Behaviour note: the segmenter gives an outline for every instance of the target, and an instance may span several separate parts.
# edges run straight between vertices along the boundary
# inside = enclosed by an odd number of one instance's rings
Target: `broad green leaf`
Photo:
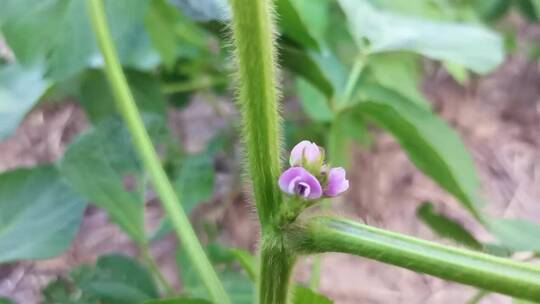
[[[0,140],[8,136],[14,131],[26,114],[34,105],[44,93],[47,89],[50,83],[42,78],[42,71],[40,67],[26,68],[16,64],[7,65],[0,66]]]
[[[397,140],[408,155],[411,161],[422,171],[459,200],[471,213],[478,217],[477,208],[483,203],[479,197],[479,182],[475,172],[473,162],[463,143],[457,134],[443,121],[431,112],[391,90],[378,86],[365,86],[363,91],[365,99],[359,105],[358,109],[371,119],[391,133]]]
[[[81,80],[79,96],[79,101],[85,110],[87,115],[92,122],[96,123],[104,119],[111,118],[117,111],[115,105],[115,101],[107,79],[102,70],[89,70],[82,75]],[[155,113],[163,116],[165,113],[166,101],[161,92],[159,81],[154,77],[146,73],[127,70],[126,75],[131,91],[140,110],[146,113]]]
[[[231,268],[230,265],[219,264],[214,266],[228,295],[233,303],[238,304],[252,304],[254,295],[254,287],[247,276]],[[183,292],[191,297],[210,299],[204,286],[200,281],[196,272],[185,253],[184,253],[179,246],[176,253],[176,259],[183,286]]]
[[[50,283],[42,290],[43,304],[94,304],[98,303],[105,304],[122,304],[141,303],[146,300],[157,297],[158,295],[156,287],[149,272],[135,260],[129,257],[115,254],[104,255],[100,257],[95,265],[82,265],[75,268],[67,275],[63,275]]]
[[[488,29],[476,24],[455,23],[403,16],[376,8],[369,0],[338,0],[349,22],[349,27],[359,47],[364,48],[367,39],[369,52],[376,53],[394,51],[408,51],[421,54],[433,59],[458,63],[478,73],[486,73],[492,70],[502,61],[504,56],[502,39],[495,33]]]
[[[95,295],[100,298],[101,303],[119,304],[126,303],[140,303],[146,300],[158,297],[158,292],[152,277],[148,271],[135,260],[126,256],[112,254],[103,256],[96,261],[95,275],[90,278],[86,278],[82,281],[78,282],[78,287],[85,292]]]
[[[478,242],[474,236],[457,221],[435,211],[433,206],[430,202],[425,202],[417,208],[417,216],[440,237],[447,238],[458,243],[477,250],[481,250],[483,248],[482,244]]]
[[[333,117],[333,113],[328,104],[329,99],[320,91],[310,83],[302,78],[296,78],[296,88],[298,93],[298,97],[301,105],[304,111],[308,117],[315,121],[326,122],[331,121]]]
[[[318,50],[324,35],[328,21],[328,0],[276,0],[276,7],[278,15],[279,26],[284,34],[288,36],[301,45],[305,47]]]
[[[200,299],[179,298],[176,298],[172,299],[164,299],[152,300],[144,302],[144,304],[214,304],[211,302],[206,300]]]
[[[376,82],[383,86],[396,91],[410,100],[424,107],[429,108],[429,103],[419,90],[422,74],[421,68],[419,64],[418,57],[412,54],[398,53],[390,54],[377,54],[369,57],[368,66],[374,77]]]
[[[540,252],[540,225],[526,220],[516,219],[488,219],[487,224],[490,232],[494,234],[503,246],[514,251],[531,251]]]
[[[47,75],[55,79],[64,79],[75,74],[86,67],[100,65],[101,61],[90,26],[84,1],[58,0],[5,0],[2,6],[2,31],[8,44],[13,50],[18,60],[24,65],[31,64],[45,60],[47,68]],[[117,0],[104,2],[114,42],[122,63],[128,66],[147,69],[157,64],[157,56],[151,47],[150,42],[144,30],[143,21],[148,5],[148,0]]]
[[[538,20],[540,17],[540,0],[530,0],[531,5],[534,9],[535,14]]]
[[[59,254],[69,246],[79,227],[86,204],[79,196],[72,192],[70,188],[63,182],[56,169],[52,166],[47,165],[28,169],[18,169],[0,174],[0,263],[23,259],[35,259],[52,257]]]
[[[143,199],[139,189],[142,182],[140,165],[131,144],[131,136],[119,119],[110,119],[102,122],[81,135],[70,144],[59,164],[61,172],[70,185],[94,204],[105,209],[113,221],[117,223],[129,236],[138,241],[143,241],[145,237],[143,227]],[[128,177],[132,178],[132,189],[128,189],[124,183]]]
[[[317,293],[311,289],[301,286],[297,286],[294,288],[293,295],[292,304],[332,304],[333,302],[326,297]]]
[[[0,304],[13,304],[13,303],[10,299],[3,297],[1,297],[0,300]]]
[[[510,0],[475,0],[472,5],[477,14],[483,19],[489,21],[493,21],[501,17],[506,14],[511,7],[512,1]]]

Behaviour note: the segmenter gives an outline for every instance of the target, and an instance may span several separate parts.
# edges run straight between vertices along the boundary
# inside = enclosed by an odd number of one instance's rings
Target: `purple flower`
[[[321,164],[323,160],[323,154],[319,146],[314,143],[304,140],[299,143],[292,149],[290,157],[290,164],[292,167],[297,166],[304,166],[308,165],[309,166],[314,165]]]
[[[327,180],[327,184],[325,189],[324,194],[331,197],[336,196],[346,191],[349,187],[349,182],[346,178],[346,174],[345,170],[341,167],[338,167],[329,169]]]
[[[296,195],[306,199],[316,199],[322,197],[322,188],[318,180],[311,174],[305,169],[301,167],[292,167],[282,173],[279,179],[279,186],[283,192],[293,195]]]

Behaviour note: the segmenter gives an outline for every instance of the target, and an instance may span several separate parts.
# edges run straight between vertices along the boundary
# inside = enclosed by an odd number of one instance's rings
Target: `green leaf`
[[[52,166],[47,165],[28,169],[19,169],[7,172],[0,175],[0,234],[0,263],[23,259],[35,259],[52,257],[62,252],[69,246],[79,227],[86,204],[79,196],[72,192],[70,188],[62,181],[56,169]]]
[[[155,0],[150,3],[150,7],[145,17],[145,25],[150,38],[156,50],[158,51],[163,62],[168,69],[172,68],[182,50],[192,47],[196,47],[201,50],[206,50],[207,46],[206,40],[206,34],[203,30],[173,7],[165,0]]]
[[[7,42],[14,52],[18,60],[23,64],[31,64],[45,60],[47,68],[47,74],[53,79],[64,79],[75,74],[86,67],[95,66],[101,64],[87,15],[84,1],[56,0],[6,0],[2,8],[2,31]],[[116,0],[114,1],[104,1],[115,45],[123,64],[128,66],[146,69],[157,64],[157,57],[144,30],[143,21],[148,5],[148,0]]]
[[[459,223],[453,219],[446,217],[446,216],[435,211],[433,206],[430,202],[425,202],[417,208],[417,216],[440,237],[447,238],[464,245],[473,249],[480,250],[483,248],[482,244],[478,242],[474,236]]]
[[[319,53],[311,51],[305,51],[285,44],[281,49],[282,57],[282,65],[286,67],[290,70],[302,76],[314,86],[318,88],[322,92],[330,99],[336,94],[343,92],[347,79],[347,71],[335,55],[329,50],[324,50]]]
[[[487,224],[490,232],[492,232],[505,247],[515,251],[531,251],[540,252],[540,225],[529,221],[517,219],[488,219]]]
[[[166,299],[152,300],[144,302],[144,304],[212,304],[212,302],[206,300],[200,299],[179,298],[176,298],[172,299]]]
[[[252,284],[247,276],[231,268],[230,265],[222,265],[215,265],[215,268],[232,302],[236,304],[253,304],[254,289]],[[176,254],[176,259],[181,277],[183,289],[183,292],[193,297],[209,299],[208,294],[205,288],[201,283],[195,270],[185,254],[178,246]]]
[[[82,75],[79,96],[79,101],[85,110],[88,116],[93,123],[109,118],[117,112],[112,92],[103,71],[99,70],[89,70]],[[132,71],[126,71],[126,75],[131,91],[140,110],[146,113],[155,113],[164,116],[166,107],[166,101],[161,91],[159,81],[154,77],[148,74],[131,70]]]
[[[462,85],[466,85],[468,82],[470,78],[470,76],[467,70],[462,66],[458,64],[450,62],[443,62],[443,65],[446,70],[454,79],[455,80]]]
[[[369,43],[369,52],[377,53],[392,51],[408,51],[417,53],[433,59],[458,63],[478,73],[486,73],[492,70],[502,61],[504,56],[502,39],[495,33],[481,25],[438,21],[404,16],[376,8],[369,0],[338,0],[347,17],[352,34],[360,48],[365,47],[366,39]]]
[[[478,217],[477,208],[483,203],[479,197],[479,182],[475,172],[473,162],[463,143],[455,132],[443,121],[431,112],[391,90],[378,86],[364,86],[365,100],[360,103],[358,109],[364,113],[368,118],[374,121],[391,133],[401,145],[408,155],[411,161],[422,171],[459,200],[472,214]]]
[[[74,142],[70,144],[59,164],[60,169],[62,174],[72,187],[96,205],[106,210],[111,218],[115,222],[132,238],[137,241],[143,241],[145,238],[143,226],[143,198],[138,188],[142,182],[142,172],[141,168],[131,144],[131,136],[119,119],[110,119],[102,122],[79,136]],[[132,189],[128,189],[123,183],[128,176],[134,179]]]
[[[325,296],[321,295],[310,289],[305,287],[297,286],[294,288],[292,304],[332,304],[333,302]]]
[[[0,304],[12,304],[15,302],[11,302],[13,301],[8,298],[2,297],[0,299]]]
[[[195,20],[205,22],[215,20],[225,21],[230,18],[230,14],[229,7],[226,0],[199,0],[195,1],[187,0],[168,0],[179,9],[187,16]]]
[[[214,179],[214,163],[213,154],[206,151],[199,154],[186,156],[183,161],[177,180],[175,180],[174,185],[177,192],[182,195],[182,204],[186,213],[189,213],[200,202],[208,200],[213,195]]]
[[[317,50],[319,49],[319,44],[322,40],[328,23],[328,8],[329,2],[326,0],[276,0],[276,7],[279,18],[279,26],[284,33],[298,43],[303,46]]]
[[[0,66],[0,140],[8,136],[14,131],[26,114],[34,105],[44,93],[47,89],[50,83],[42,78],[42,71],[39,65],[28,69],[17,64],[8,65]]]
[[[74,284],[86,298],[97,298],[99,303],[108,304],[125,304],[138,303],[158,297],[158,292],[150,274],[147,269],[142,266],[135,260],[127,256],[112,254],[99,257],[95,267],[83,266],[71,272],[71,276]]]
[[[333,117],[333,113],[328,104],[328,98],[313,85],[302,78],[297,78],[296,82],[296,86],[300,103],[304,111],[309,118],[315,121],[324,122],[331,121]]]
[[[252,281],[255,281],[257,274],[257,264],[256,257],[249,252],[245,250],[237,248],[229,248],[228,250],[234,257],[239,263]]]
[[[412,54],[400,53],[392,53],[388,54],[378,54],[370,56],[368,61],[369,67],[377,83],[383,86],[396,91],[410,100],[425,108],[431,107],[429,103],[419,90],[420,83],[422,76],[421,69],[418,61],[419,57]]]

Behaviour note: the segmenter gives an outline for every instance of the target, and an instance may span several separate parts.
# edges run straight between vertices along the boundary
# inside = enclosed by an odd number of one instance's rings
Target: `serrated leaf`
[[[397,51],[408,51],[420,54],[433,59],[458,63],[478,73],[486,73],[492,70],[502,61],[504,56],[502,39],[495,32],[476,24],[457,23],[442,21],[437,21],[415,17],[409,17],[380,9],[371,4],[370,0],[338,0],[349,22],[350,30],[360,48],[365,48],[366,39],[369,44],[368,51],[374,53]]]
[[[42,78],[42,68],[38,65],[26,68],[16,64],[0,66],[0,140],[10,135],[15,130],[26,114],[34,105],[45,92],[49,86],[49,82]]]
[[[79,227],[86,204],[80,197],[76,194],[63,182],[54,166],[47,165],[26,169],[18,169],[0,174],[0,228],[0,263],[23,259],[33,259],[48,258],[59,254],[69,246]]]
[[[143,226],[143,198],[140,192],[140,187],[143,182],[142,170],[131,144],[131,137],[128,131],[120,120],[116,118],[111,118],[100,123],[79,136],[68,147],[59,163],[61,173],[73,188],[93,203],[106,210],[110,217],[115,222],[132,238],[137,241],[143,241],[145,238]],[[159,119],[155,118],[147,121],[147,128],[155,130],[150,134],[155,134],[164,123]],[[132,177],[131,188],[124,184],[126,178]]]
[[[378,86],[365,86],[363,92],[365,99],[358,105],[358,109],[371,119],[391,133],[397,140],[408,155],[411,161],[423,172],[430,177],[444,189],[455,196],[472,214],[478,217],[477,208],[483,204],[479,196],[479,181],[476,175],[471,157],[458,135],[443,121],[431,112],[391,90]]]
[[[534,223],[526,220],[516,219],[488,219],[487,224],[490,232],[494,234],[503,246],[514,251],[531,251],[540,252],[540,224]]]
[[[417,208],[417,216],[438,235],[441,237],[450,239],[458,243],[477,250],[481,250],[483,247],[481,243],[477,241],[475,237],[459,223],[457,221],[435,211],[433,206],[430,202],[425,202]]]
[[[333,113],[328,104],[327,97],[315,87],[312,84],[301,78],[296,78],[296,87],[298,94],[298,98],[303,110],[309,118],[315,121],[324,122],[331,121],[333,117]]]
[[[293,295],[292,304],[332,304],[333,302],[325,296],[321,295],[310,289],[302,286],[297,286],[294,288]]]
[[[101,57],[98,52],[90,26],[84,1],[56,0],[7,0],[3,2],[2,12],[2,31],[8,44],[12,49],[20,62],[25,65],[45,61],[47,75],[54,79],[66,79],[84,68],[101,64]],[[158,63],[158,58],[151,47],[149,39],[144,31],[143,20],[148,4],[148,0],[117,0],[104,2],[113,39],[122,63],[127,66],[145,69],[154,66]]]
[[[102,70],[88,70],[81,77],[79,97],[79,102],[85,110],[88,117],[93,123],[97,123],[102,120],[109,118],[117,113],[116,103],[108,82]],[[164,117],[166,105],[166,101],[161,91],[159,81],[154,77],[146,73],[128,70],[125,74],[132,93],[139,109],[146,113],[154,113]]]

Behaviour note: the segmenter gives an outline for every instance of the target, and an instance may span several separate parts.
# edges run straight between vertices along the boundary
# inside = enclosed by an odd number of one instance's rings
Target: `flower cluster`
[[[307,141],[302,141],[292,149],[290,157],[290,168],[283,172],[279,179],[279,186],[283,192],[305,199],[312,200],[318,199],[324,196],[329,197],[337,196],[346,191],[349,187],[349,182],[346,178],[346,173],[344,169],[340,167],[330,168],[324,162],[324,150],[314,143]]]

